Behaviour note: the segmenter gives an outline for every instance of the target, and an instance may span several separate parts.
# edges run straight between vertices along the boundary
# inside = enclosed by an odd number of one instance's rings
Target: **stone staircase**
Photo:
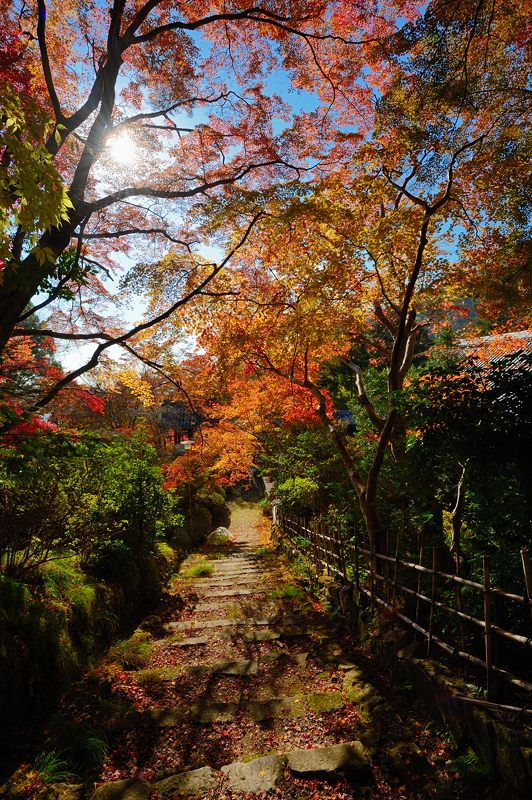
[[[120,769],[121,779],[106,782],[94,791],[90,800],[172,800],[179,797],[228,798],[274,792],[276,797],[361,797],[360,790],[371,780],[371,758],[378,748],[378,714],[387,715],[382,699],[355,664],[344,663],[331,632],[331,622],[311,608],[309,598],[298,604],[284,599],[278,563],[272,553],[266,559],[254,529],[238,529],[229,542],[204,548],[202,557],[215,566],[210,577],[178,578],[177,591],[185,589],[194,600],[174,618],[153,617],[145,622],[152,641],[152,663],[134,675],[139,685],[153,686],[164,701],[109,721],[109,738],[111,745],[131,754],[131,764],[123,757]],[[161,746],[170,749],[171,770],[160,766],[150,779],[143,777],[139,765]],[[345,794],[316,793],[316,784],[340,788]],[[183,563],[180,576],[199,562],[196,554]],[[363,723],[371,713],[371,726]]]

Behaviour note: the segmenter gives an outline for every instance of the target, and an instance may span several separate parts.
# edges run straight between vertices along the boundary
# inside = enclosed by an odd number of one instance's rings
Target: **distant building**
[[[162,405],[160,412],[160,417],[161,423],[167,434],[171,439],[173,445],[178,445],[185,439],[192,439],[195,432],[203,421],[202,415],[195,412],[180,401],[165,401]]]

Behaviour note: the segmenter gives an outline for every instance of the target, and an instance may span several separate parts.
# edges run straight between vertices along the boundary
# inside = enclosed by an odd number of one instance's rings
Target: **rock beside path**
[[[210,790],[216,787],[217,781],[217,773],[209,767],[203,767],[191,771],[175,775],[157,782],[152,787],[160,800],[164,800],[175,797],[176,795],[195,796],[201,796]]]
[[[277,756],[266,756],[258,758],[246,763],[238,762],[222,767],[222,772],[228,777],[228,788],[233,791],[256,793],[272,791],[282,778],[285,759]]]
[[[101,786],[91,795],[91,800],[149,800],[151,793],[150,785],[146,781],[133,778],[108,783]]]
[[[361,775],[369,770],[369,762],[362,744],[358,741],[307,750],[296,750],[287,754],[288,766],[293,773],[302,776],[307,776],[321,774],[339,773],[351,776],[355,774]]]

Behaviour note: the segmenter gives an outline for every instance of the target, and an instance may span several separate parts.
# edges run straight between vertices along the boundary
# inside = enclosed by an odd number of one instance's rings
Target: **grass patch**
[[[255,555],[259,558],[267,560],[274,560],[276,556],[274,552],[270,547],[266,546],[260,546],[254,551],[254,555]]]
[[[294,585],[289,584],[289,585],[282,586],[274,589],[270,592],[270,597],[273,599],[302,599],[305,595],[305,591],[301,587]]]
[[[482,764],[472,749],[468,747],[465,753],[457,756],[449,763],[449,771],[461,779],[480,778],[488,777],[491,773],[489,769]]]
[[[213,564],[206,560],[202,560],[192,565],[185,570],[183,574],[184,577],[189,578],[207,577],[213,574],[214,568]]]
[[[242,606],[238,603],[234,602],[226,606],[224,613],[227,619],[233,619],[233,620],[242,618],[244,616]]]
[[[122,668],[128,670],[136,670],[146,666],[151,656],[152,646],[148,632],[137,630],[129,639],[119,642],[110,648],[108,652],[107,659]]]
[[[47,783],[52,783],[63,782],[71,780],[75,777],[73,773],[71,765],[59,752],[52,750],[51,752],[41,753],[37,758],[35,762],[35,770],[38,774],[41,781]]]
[[[65,769],[69,770],[69,779],[75,778],[84,781],[93,776],[95,771],[99,770],[104,762],[109,750],[109,745],[103,732],[84,724],[72,721],[56,720],[54,735],[54,742],[56,748],[50,755],[54,757],[49,762],[53,777],[47,777],[46,781],[52,783],[67,779],[67,777],[58,777],[58,771],[63,763]],[[41,771],[36,761],[36,767],[41,775]]]
[[[168,567],[172,567],[176,565],[177,559],[177,555],[175,549],[168,544],[164,542],[158,542],[156,545],[156,551],[157,555],[165,562]]]

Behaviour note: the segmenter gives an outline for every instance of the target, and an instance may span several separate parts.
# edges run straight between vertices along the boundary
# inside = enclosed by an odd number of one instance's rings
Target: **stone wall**
[[[403,658],[397,656],[396,673],[398,680],[410,682],[415,693],[430,710],[433,716],[443,721],[458,746],[469,745],[474,751],[482,765],[507,784],[525,795],[532,785],[532,731],[524,716],[517,713],[503,717],[501,713],[458,700],[455,695],[467,695],[468,691],[463,681],[454,677],[443,664],[427,659]]]

